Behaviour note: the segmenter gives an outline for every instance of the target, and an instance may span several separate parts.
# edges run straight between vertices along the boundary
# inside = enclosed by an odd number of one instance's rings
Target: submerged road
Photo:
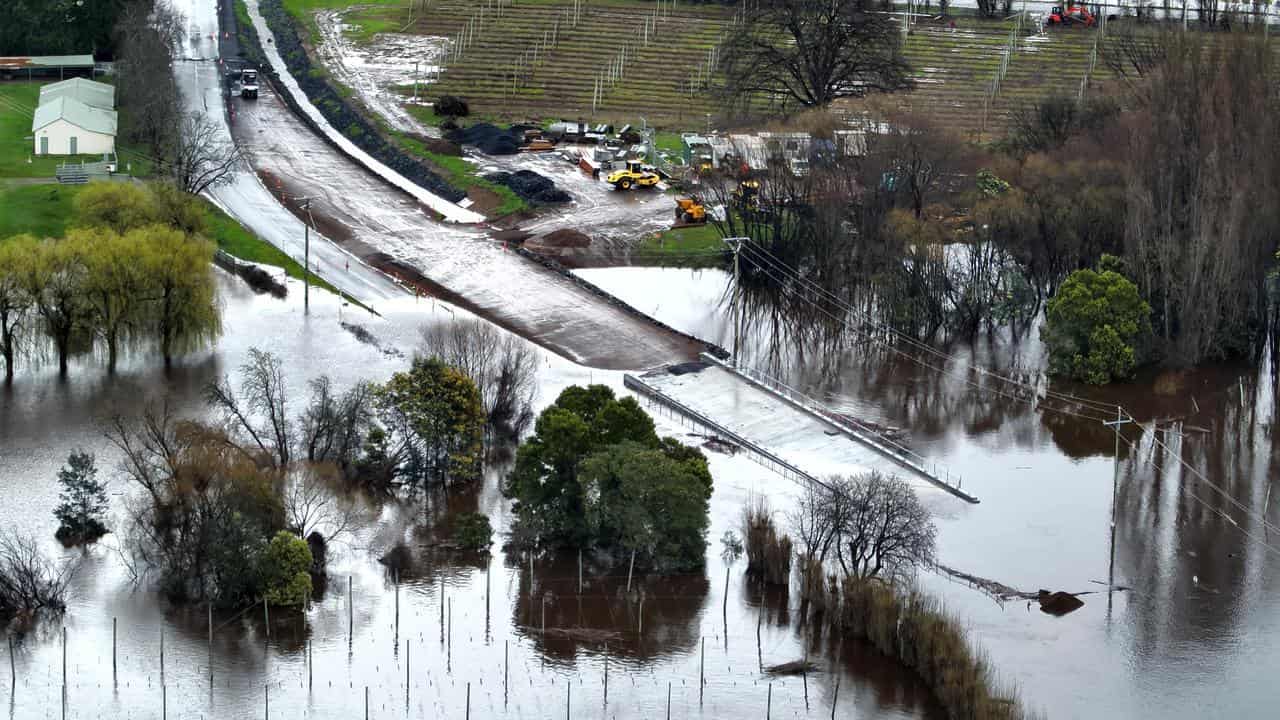
[[[174,70],[185,111],[204,114],[215,124],[219,141],[230,145],[233,141],[224,110],[225,97],[222,88],[218,36],[219,28],[217,3],[213,0],[173,0],[174,8],[185,16],[187,36],[178,50]],[[275,199],[251,169],[246,167],[234,173],[229,180],[205,192],[213,202],[256,234],[302,263],[304,259],[304,223]],[[311,232],[310,261],[312,271],[344,292],[370,306],[376,306],[377,301],[404,295],[406,291],[385,275],[319,234]]]
[[[257,184],[265,207],[245,207],[246,212],[263,211],[297,220],[280,206],[282,201],[296,213],[306,213],[299,198],[309,198],[309,216],[324,235],[354,257],[419,285],[579,364],[606,369],[643,369],[696,357],[705,344],[674,332],[600,294],[579,281],[523,257],[481,227],[439,222],[419,199],[372,172],[316,134],[290,111],[268,83],[263,83],[258,101],[230,98],[231,137],[248,152],[252,166],[268,187]],[[261,38],[271,37],[257,12],[256,3],[248,2]],[[191,95],[213,107],[218,90],[199,90]],[[211,0],[180,0],[185,5],[212,6]],[[208,78],[216,86],[216,73],[198,74],[192,83]],[[192,9],[216,19],[210,6]],[[311,103],[299,92],[294,99],[306,108]],[[200,24],[204,15],[192,14],[188,22]]]

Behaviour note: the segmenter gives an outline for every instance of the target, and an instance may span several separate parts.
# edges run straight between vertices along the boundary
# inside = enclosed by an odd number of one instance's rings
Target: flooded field
[[[718,718],[761,713],[769,702],[775,716],[829,716],[834,701],[841,717],[940,718],[928,695],[912,678],[861,645],[808,635],[798,624],[794,598],[760,592],[733,566],[728,583],[715,538],[738,525],[741,507],[752,493],[767,494],[780,509],[797,487],[741,457],[709,453],[715,484],[707,565],[701,573],[674,577],[635,577],[633,595],[625,594],[626,572],[586,557],[583,589],[578,590],[576,558],[535,557],[531,578],[527,559],[497,552],[488,562],[435,553],[423,547],[440,512],[474,508],[490,514],[499,532],[509,525],[508,507],[495,488],[503,468],[496,464],[475,490],[420,502],[355,497],[364,519],[359,531],[330,555],[330,579],[308,613],[272,611],[269,628],[259,606],[234,615],[216,615],[211,649],[205,607],[172,607],[144,585],[134,588],[115,548],[121,540],[114,534],[88,552],[63,551],[53,539],[56,471],[73,447],[95,452],[104,470],[116,460],[103,433],[103,423],[116,413],[137,414],[149,402],[167,401],[179,416],[203,416],[200,388],[211,379],[234,374],[252,345],[270,350],[285,359],[291,403],[300,408],[306,380],[324,371],[342,388],[359,379],[381,380],[408,363],[422,324],[445,321],[464,311],[431,301],[406,298],[382,303],[380,319],[313,291],[311,314],[303,316],[298,283],[285,301],[258,296],[220,275],[227,331],[214,350],[186,360],[167,373],[144,358],[130,358],[111,379],[89,358],[75,365],[66,383],[49,370],[25,374],[0,397],[0,516],[6,527],[37,535],[48,552],[79,564],[67,614],[26,632],[9,631],[15,642],[16,689],[0,688],[0,704],[12,719],[60,716],[63,623],[67,629],[67,717],[261,717],[269,702],[271,717],[362,718],[367,694],[370,717],[462,717],[469,694],[472,717],[544,718],[565,712],[623,718],[661,717],[670,696],[672,717]],[[583,368],[544,351],[538,404],[546,404],[567,384],[600,381],[620,388],[622,375]],[[768,677],[759,668],[796,660],[807,654],[823,668],[807,677]],[[398,582],[377,560],[400,541],[410,547],[414,560]],[[122,480],[112,486],[114,526],[131,489]],[[696,443],[676,421],[659,416],[660,431]],[[370,331],[362,340],[339,324],[340,320]],[[112,667],[112,622],[117,623],[116,668]],[[698,673],[707,677],[700,703]]]
[[[1016,680],[1029,703],[1053,717],[1256,717],[1269,714],[1274,692],[1269,685],[1280,669],[1280,598],[1276,593],[1280,558],[1261,516],[1280,523],[1272,494],[1275,392],[1270,353],[1256,370],[1219,365],[1190,372],[1149,373],[1134,383],[1100,390],[1054,384],[1053,389],[1123,406],[1142,426],[1125,428],[1120,444],[1114,563],[1110,568],[1114,433],[1100,422],[1110,416],[1092,405],[1044,402],[1035,407],[966,368],[973,362],[1009,375],[1042,365],[1036,335],[946,348],[947,362],[933,356],[921,363],[864,343],[837,351],[814,340],[822,334],[781,311],[753,313],[741,343],[747,363],[775,371],[835,408],[881,425],[905,429],[908,444],[923,455],[944,460],[964,477],[964,488],[982,499],[980,506],[953,505],[940,521],[939,562],[1023,590],[1093,591],[1078,612],[1056,619],[1020,602],[1002,606],[978,591],[927,572],[918,579],[963,618],[1002,674]],[[620,268],[578,272],[666,323],[729,347],[734,343],[723,272]],[[1105,592],[1111,571],[1116,582],[1132,592]],[[822,353],[802,354],[800,347],[825,347]]]

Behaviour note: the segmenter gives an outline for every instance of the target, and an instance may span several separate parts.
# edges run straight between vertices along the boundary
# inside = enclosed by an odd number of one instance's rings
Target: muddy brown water
[[[1000,604],[978,591],[927,572],[918,579],[961,617],[1002,675],[1017,682],[1026,700],[1052,717],[1259,717],[1271,715],[1280,663],[1280,596],[1276,594],[1280,541],[1271,526],[1280,525],[1280,492],[1274,492],[1276,391],[1270,351],[1256,367],[1224,363],[1183,372],[1146,371],[1131,383],[1100,389],[1053,382],[1053,392],[1077,394],[1104,405],[1119,403],[1143,426],[1123,429],[1116,496],[1115,568],[1111,568],[1111,519],[1115,436],[1102,422],[1116,411],[1080,403],[1042,402],[1033,407],[1011,390],[965,369],[973,363],[1014,376],[1044,366],[1035,327],[1016,340],[1006,337],[945,348],[949,360],[928,356],[922,363],[865,343],[824,347],[811,326],[774,321],[787,313],[755,312],[741,343],[748,363],[775,373],[845,413],[903,430],[910,447],[950,464],[982,504],[939,509],[939,562],[1023,590],[1086,592],[1084,608],[1058,619],[1022,602]],[[724,299],[727,278],[724,272],[623,268],[579,273],[675,327],[729,347],[734,343]],[[1105,593],[1108,574],[1133,592]]]
[[[0,712],[11,718],[62,717],[62,627],[67,628],[67,718],[250,718],[269,717],[364,718],[367,686],[369,717],[464,717],[469,688],[472,717],[546,718],[562,716],[567,698],[575,717],[663,718],[670,694],[672,718],[762,716],[771,693],[772,717],[830,717],[837,682],[840,717],[937,718],[941,714],[915,678],[861,644],[808,633],[800,627],[793,596],[761,593],[734,565],[727,589],[717,538],[736,523],[749,494],[765,492],[784,502],[795,487],[742,458],[711,454],[716,484],[706,568],[670,578],[635,572],[632,596],[626,595],[626,567],[586,557],[583,590],[577,591],[577,557],[536,557],[531,579],[527,559],[498,551],[486,560],[429,550],[441,513],[460,510],[487,511],[500,531],[510,524],[508,505],[496,490],[503,466],[491,466],[483,485],[428,502],[354,497],[361,519],[358,532],[333,548],[329,576],[309,612],[273,610],[269,635],[261,607],[216,615],[211,653],[204,606],[172,606],[143,584],[131,585],[114,534],[86,553],[61,549],[53,539],[56,471],[72,448],[89,449],[112,481],[112,525],[118,528],[131,490],[115,471],[116,457],[101,430],[114,413],[138,414],[148,402],[166,400],[179,416],[201,416],[200,388],[211,379],[234,374],[251,346],[267,348],[285,359],[292,407],[300,408],[307,378],[327,372],[341,388],[359,379],[381,379],[406,365],[421,326],[466,313],[438,302],[408,298],[379,304],[380,319],[345,306],[323,292],[312,292],[310,315],[303,315],[299,283],[291,280],[288,300],[256,295],[220,273],[227,332],[212,351],[181,361],[167,373],[149,356],[128,356],[114,378],[102,372],[100,359],[82,358],[64,382],[47,366],[26,370],[0,397],[0,518],[5,529],[35,534],[60,561],[79,562],[66,615],[33,626],[4,628],[16,644],[16,687],[0,681]],[[571,383],[604,382],[620,388],[620,374],[590,370],[542,350],[540,403]],[[800,677],[767,677],[759,667],[799,660],[807,655],[820,666],[806,682]],[[396,577],[377,559],[401,541],[411,548],[413,564]],[[340,321],[369,329],[371,343],[342,328]],[[698,441],[661,418],[662,432]],[[698,690],[700,666],[707,682],[700,704]],[[116,624],[116,669],[112,669],[113,619]]]

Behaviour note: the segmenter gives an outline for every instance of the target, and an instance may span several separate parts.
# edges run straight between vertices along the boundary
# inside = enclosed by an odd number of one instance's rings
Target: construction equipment
[[[653,188],[660,182],[661,178],[656,172],[642,165],[641,161],[633,160],[628,160],[625,169],[615,171],[607,176],[606,181],[618,190],[629,190],[633,187]]]
[[[1065,6],[1053,6],[1046,20],[1046,26],[1060,26],[1067,27],[1075,25],[1080,25],[1084,27],[1092,27],[1096,25],[1098,19],[1083,5],[1076,5],[1070,2]]]
[[[258,80],[258,71],[255,69],[246,68],[241,71],[240,82],[240,94],[243,99],[257,99],[259,91]]]
[[[691,197],[682,197],[676,199],[675,217],[678,224],[687,225],[703,224],[707,222],[706,207],[696,199]]]
[[[740,182],[733,192],[732,198],[738,209],[744,210],[755,211],[760,209],[760,181],[752,179],[748,179]]]

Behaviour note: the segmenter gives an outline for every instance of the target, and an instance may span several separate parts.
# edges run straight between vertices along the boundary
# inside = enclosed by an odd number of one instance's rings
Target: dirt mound
[[[523,130],[511,129],[503,129],[489,123],[478,123],[465,128],[448,132],[448,139],[460,145],[473,145],[486,154],[495,155],[509,155],[518,153],[523,141]]]
[[[591,238],[583,233],[573,229],[565,228],[548,234],[539,239],[539,244],[549,247],[566,248],[582,248],[590,246]]]
[[[1041,611],[1059,617],[1074,611],[1083,606],[1084,602],[1074,595],[1060,591],[1051,593],[1042,589],[1037,596]]]
[[[527,201],[544,204],[566,202],[570,200],[570,196],[565,192],[557,188],[552,180],[530,170],[521,170],[514,173],[503,172],[493,173],[483,176],[484,180],[507,186],[519,196]]]

